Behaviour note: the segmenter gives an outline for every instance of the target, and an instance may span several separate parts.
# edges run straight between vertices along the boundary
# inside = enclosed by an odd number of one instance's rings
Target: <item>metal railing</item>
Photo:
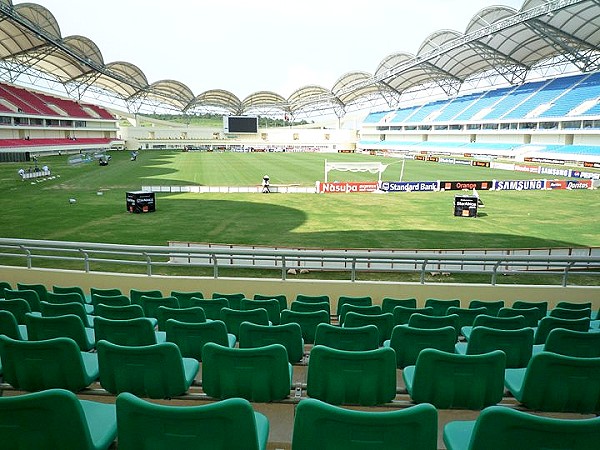
[[[209,268],[214,278],[219,278],[219,271],[224,268],[266,270],[275,271],[276,277],[286,281],[289,269],[305,269],[309,271],[324,271],[331,270],[349,272],[350,280],[356,282],[358,272],[383,272],[419,274],[420,283],[424,284],[428,273],[467,274],[489,275],[490,284],[495,285],[499,275],[527,274],[532,275],[560,275],[562,286],[566,286],[570,277],[575,275],[600,276],[600,254],[596,252],[574,252],[570,254],[539,254],[471,252],[459,253],[429,252],[417,253],[413,252],[283,249],[257,249],[222,247],[148,246],[0,238],[0,265],[24,265],[29,269],[39,263],[39,267],[74,268],[90,273],[94,271],[94,266],[102,265],[102,271],[119,272],[123,265],[143,267],[147,275],[152,276],[156,267],[186,267]]]

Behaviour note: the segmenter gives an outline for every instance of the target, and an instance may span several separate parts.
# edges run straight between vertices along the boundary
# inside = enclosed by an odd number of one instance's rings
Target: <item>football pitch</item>
[[[456,180],[505,180],[548,178],[541,175],[407,160],[403,169],[400,159],[353,154],[284,153],[214,153],[165,151],[141,151],[136,161],[130,161],[129,152],[113,152],[109,165],[101,167],[96,163],[69,165],[67,156],[42,157],[37,164],[49,166],[55,178],[40,182],[22,181],[16,171],[30,167],[30,163],[0,163],[0,190],[2,201],[1,237],[151,245],[165,245],[170,241],[181,241],[290,247],[434,249],[463,248],[527,248],[600,246],[600,223],[595,214],[600,200],[597,190],[525,191],[479,191],[485,206],[478,218],[453,217],[453,199],[458,191],[373,194],[240,194],[156,193],[156,212],[145,214],[129,214],[125,206],[125,193],[150,185],[197,185],[250,186],[259,185],[264,175],[268,175],[272,184],[311,186],[324,179],[324,161],[381,162],[389,165],[381,178],[385,181],[398,181],[402,172],[402,181]],[[376,181],[378,174],[337,172],[331,171],[329,181]]]

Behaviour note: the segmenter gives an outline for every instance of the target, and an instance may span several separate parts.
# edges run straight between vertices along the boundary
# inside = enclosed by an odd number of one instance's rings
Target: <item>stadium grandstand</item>
[[[163,265],[174,255],[192,261],[194,248],[1,238],[3,247],[24,251],[28,266],[0,265],[0,448],[52,449],[205,448],[237,449],[408,448],[416,450],[598,448],[600,440],[600,305],[598,285],[568,286],[565,277],[577,260],[597,266],[597,255],[517,254],[517,261],[566,262],[563,286],[529,285],[288,279],[283,265],[282,279],[217,276],[218,259],[250,261],[257,255],[271,265],[273,254],[287,251],[244,248],[235,256],[228,243],[203,256],[214,265],[214,276],[152,274],[151,258]],[[412,158],[445,155],[520,161],[531,159],[600,168],[600,0],[525,0],[520,10],[494,5],[477,12],[463,31],[434,31],[415,54],[399,52],[384,58],[373,73],[363,71],[344,74],[331,87],[303,86],[286,98],[272,91],[256,92],[241,100],[233,92],[217,89],[195,94],[180,80],[149,81],[141,69],[126,61],[105,62],[99,47],[85,36],[63,36],[52,12],[40,5],[0,0],[0,162],[23,161],[40,154],[102,153],[112,149],[244,149],[248,147],[287,151],[356,152]],[[303,126],[261,127],[252,134],[225,133],[221,127],[189,127],[144,116],[156,113],[190,115],[209,113],[314,120]],[[449,260],[466,266],[482,257],[482,266],[509,267],[508,256],[450,255]],[[429,257],[439,266],[432,275],[444,275],[441,256],[423,252],[424,263],[412,257],[400,262],[425,268]],[[121,272],[104,269],[121,258],[131,265]],[[40,252],[43,263],[33,268],[28,244]],[[70,197],[64,204],[75,217],[82,202]],[[90,196],[89,205],[118,193],[99,191]],[[332,248],[330,256],[355,269],[356,261],[344,260]],[[145,216],[131,214],[134,233]],[[68,267],[52,268],[64,252]],[[144,258],[139,274],[133,269],[137,257]],[[100,216],[93,228],[107,228]],[[86,270],[73,269],[81,257]],[[25,190],[36,185],[19,181]],[[571,216],[589,213],[578,209]],[[90,262],[103,268],[90,270]]]

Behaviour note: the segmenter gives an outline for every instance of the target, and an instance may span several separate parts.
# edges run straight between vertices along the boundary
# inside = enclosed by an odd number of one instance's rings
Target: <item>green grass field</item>
[[[258,185],[265,174],[270,176],[272,184],[296,184],[309,186],[324,178],[324,160],[379,161],[390,164],[383,176],[383,180],[399,180],[401,163],[396,159],[344,154],[284,153],[216,153],[143,151],[133,163],[128,152],[113,152],[110,164],[104,168],[93,163],[70,167],[66,156],[44,157],[38,163],[48,165],[58,178],[37,183],[20,180],[16,170],[29,165],[14,163],[0,163],[0,188],[3,209],[0,231],[2,237],[156,245],[177,241],[334,248],[494,248],[600,246],[600,224],[594,212],[599,202],[598,191],[525,191],[479,192],[487,205],[477,219],[454,217],[451,210],[455,192],[370,194],[157,194],[157,212],[149,214],[129,214],[125,207],[125,191],[138,190],[144,185]],[[406,161],[403,180],[473,180],[539,178],[530,174],[414,161]],[[376,180],[377,175],[330,172],[330,180]],[[71,205],[68,198],[74,198],[78,201]]]

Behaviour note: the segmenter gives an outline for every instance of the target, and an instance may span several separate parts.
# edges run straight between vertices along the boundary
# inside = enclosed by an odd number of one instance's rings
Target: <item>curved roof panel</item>
[[[236,95],[226,90],[213,89],[213,90],[206,91],[197,96],[191,103],[190,108],[194,108],[196,106],[202,106],[222,108],[233,114],[242,114],[242,103]]]
[[[317,108],[322,109],[333,108],[341,106],[340,100],[329,90],[321,86],[315,85],[308,85],[295,90],[288,98],[290,110],[294,115],[304,110],[313,109]]]
[[[181,110],[185,110],[194,99],[194,96],[191,90],[184,84],[175,80],[161,80],[151,84],[145,91],[144,93],[146,97],[155,99],[166,103]]]
[[[130,63],[120,61],[110,63],[105,65],[105,71],[95,78],[91,83],[113,93],[119,97],[125,99],[132,98],[136,93],[148,87],[148,82],[144,73],[136,66]]]
[[[288,110],[288,103],[286,99],[280,95],[271,91],[260,91],[251,94],[242,101],[242,106],[244,111],[261,107],[266,107],[275,108],[283,110]]]

